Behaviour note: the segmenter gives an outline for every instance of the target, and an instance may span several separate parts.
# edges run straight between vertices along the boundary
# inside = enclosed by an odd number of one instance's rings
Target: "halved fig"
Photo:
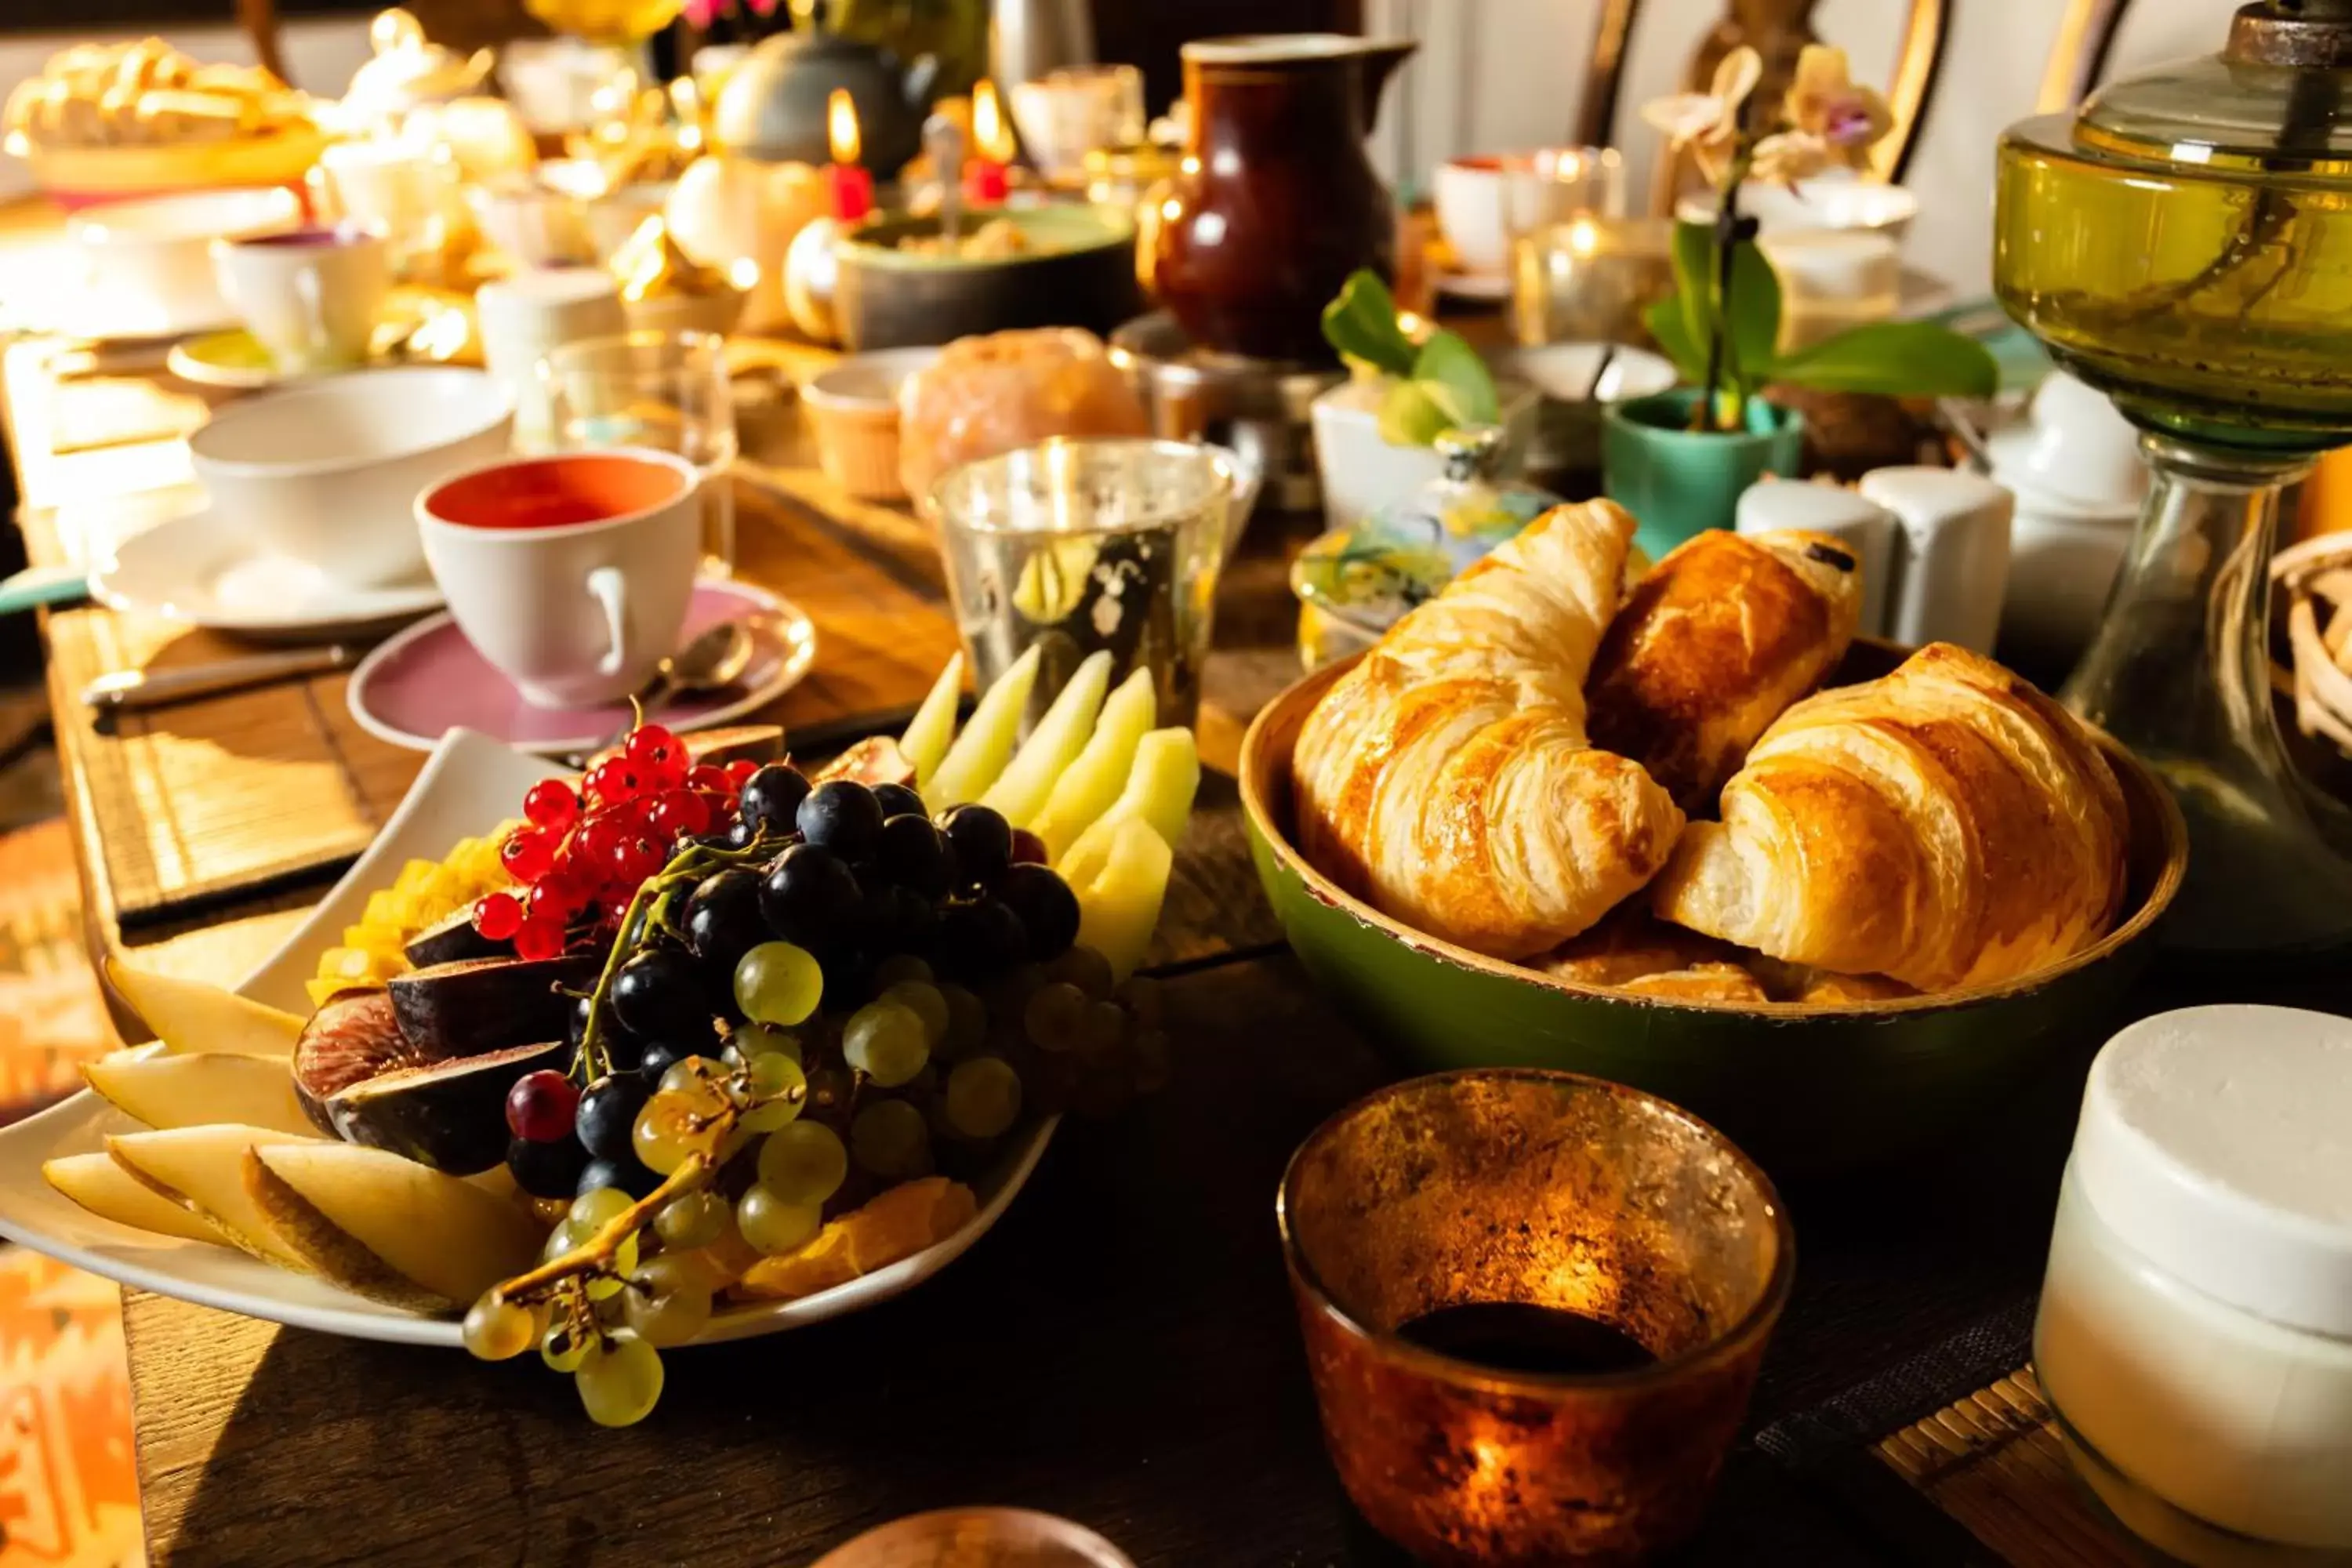
[[[590,989],[604,962],[602,954],[584,952],[547,959],[474,959],[442,963],[394,977],[386,985],[401,1031],[426,1060],[466,1057],[562,1037],[574,999],[564,992]]]
[[[326,1136],[340,1136],[324,1102],[337,1091],[383,1073],[431,1059],[402,1033],[388,993],[378,988],[341,992],[323,1004],[304,1026],[292,1052],[292,1076],[298,1098],[308,1119]]]
[[[325,1107],[335,1132],[348,1142],[391,1152],[453,1174],[468,1175],[490,1169],[504,1159],[509,1134],[503,1106],[515,1081],[541,1068],[562,1070],[570,1063],[571,1048],[558,1039],[398,1068],[344,1088],[326,1099]]]
[[[421,969],[452,962],[513,956],[511,942],[485,938],[473,928],[473,910],[468,905],[418,932],[404,944],[404,952],[410,965]]]

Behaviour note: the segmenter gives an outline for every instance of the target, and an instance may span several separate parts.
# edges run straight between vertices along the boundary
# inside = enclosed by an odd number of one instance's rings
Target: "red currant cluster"
[[[663,868],[679,837],[725,833],[737,824],[739,794],[758,765],[742,760],[726,765],[693,764],[682,741],[660,725],[641,725],[627,734],[620,752],[588,771],[578,794],[563,780],[545,780],[530,788],[523,801],[524,824],[500,847],[500,861],[522,891],[491,893],[475,903],[472,925],[482,937],[496,942],[510,941],[519,958],[536,959],[558,956],[578,933],[607,941],[642,884]]]

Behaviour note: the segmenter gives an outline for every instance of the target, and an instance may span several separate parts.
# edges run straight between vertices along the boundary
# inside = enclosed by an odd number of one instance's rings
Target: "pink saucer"
[[[604,746],[630,721],[626,701],[586,709],[548,710],[527,703],[510,681],[484,660],[445,612],[421,622],[380,645],[356,668],[346,690],[350,711],[363,729],[392,743],[420,750],[433,749],[446,730],[462,727],[491,735],[524,750],[550,753],[584,752]],[[678,732],[724,724],[770,702],[801,680],[814,659],[815,631],[808,617],[789,601],[746,584],[722,580],[698,582],[686,616],[680,646],[712,625],[731,618],[750,619],[756,647],[751,664],[736,687],[676,700],[660,710],[658,722]]]

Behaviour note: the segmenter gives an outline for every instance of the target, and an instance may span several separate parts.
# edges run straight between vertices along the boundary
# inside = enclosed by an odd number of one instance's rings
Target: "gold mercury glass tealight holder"
[[[1647,341],[1642,316],[1650,304],[1673,293],[1670,220],[1587,215],[1531,228],[1512,241],[1512,321],[1517,341],[1528,347],[1561,342],[1627,342]]]
[[[1279,1192],[1278,1219],[1328,1449],[1350,1500],[1381,1534],[1439,1568],[1637,1561],[1695,1530],[1794,1278],[1794,1233],[1766,1175],[1717,1132],[1664,1100],[1596,1079],[1533,1070],[1485,1070],[1421,1078],[1375,1093],[1327,1121],[1295,1153]]]
[[[2003,305],[2072,373],[2105,392],[2139,427],[2155,479],[2098,632],[2060,694],[2069,707],[2131,747],[2164,778],[2181,804],[2192,837],[2186,884],[2164,927],[2168,945],[2238,968],[2258,958],[2301,966],[2352,950],[2352,812],[2298,776],[2280,738],[2270,684],[2270,584],[2280,493],[2323,451],[2352,437],[2352,0],[2265,0],[2240,10],[2221,54],[2170,65],[2100,89],[2074,118],[2045,116],[2011,127],[1999,147],[1994,283]]]
[[[1216,581],[1246,481],[1232,455],[1213,447],[1135,437],[1056,438],[952,469],[934,485],[927,510],[937,523],[957,620],[983,690],[1034,645],[1041,651],[1030,711],[1039,712],[1084,658],[1101,649],[1111,653],[1113,685],[1137,668],[1151,671],[1160,724],[1190,724],[1197,709]]]

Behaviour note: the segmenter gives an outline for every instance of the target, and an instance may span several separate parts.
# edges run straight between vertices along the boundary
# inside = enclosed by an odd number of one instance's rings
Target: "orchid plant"
[[[1692,414],[1694,430],[1736,431],[1746,428],[1748,401],[1773,382],[1833,391],[1935,396],[1988,396],[1997,388],[1997,365],[1983,345],[1934,323],[1885,321],[1859,326],[1785,354],[1779,350],[1782,297],[1779,279],[1756,242],[1757,222],[1739,211],[1741,187],[1751,179],[1789,186],[1833,169],[1859,169],[1892,127],[1892,115],[1880,94],[1853,82],[1843,50],[1816,44],[1803,48],[1776,124],[1757,126],[1753,96],[1762,76],[1761,59],[1751,47],[1735,48],[1720,62],[1707,92],[1674,95],[1644,105],[1643,118],[1667,136],[1671,152],[1689,154],[1716,195],[1713,222],[1677,224],[1672,252],[1676,293],[1651,307],[1645,321],[1683,375],[1701,390]]]

